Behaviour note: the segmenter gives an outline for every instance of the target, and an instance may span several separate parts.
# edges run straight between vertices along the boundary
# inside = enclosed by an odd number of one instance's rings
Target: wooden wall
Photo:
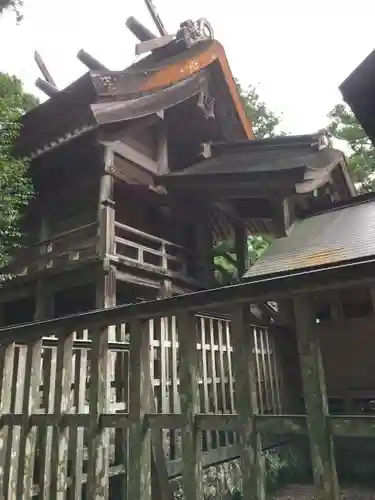
[[[363,318],[344,319],[339,321],[323,323],[317,326],[321,342],[327,387],[329,396],[340,395],[349,390],[357,391],[367,389],[373,390],[375,396],[375,376],[374,365],[375,343],[375,318],[371,316]]]
[[[89,137],[84,140],[80,139],[73,144],[68,144],[47,155],[32,167],[32,175],[36,193],[36,198],[29,218],[31,226],[35,227],[34,221],[40,221],[44,219],[47,223],[47,233],[49,237],[95,221],[97,215],[100,175],[103,168],[103,153],[99,147],[95,147],[93,140]]]

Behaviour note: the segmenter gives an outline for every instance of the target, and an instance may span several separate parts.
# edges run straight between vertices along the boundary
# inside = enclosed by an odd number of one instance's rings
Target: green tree
[[[272,137],[276,135],[282,135],[282,132],[278,132],[277,129],[281,123],[281,117],[277,115],[267,107],[267,105],[261,99],[256,87],[249,85],[246,88],[241,86],[237,80],[237,86],[245,111],[247,117],[251,121],[256,138],[261,139]]]
[[[15,12],[17,17],[17,21],[20,21],[22,18],[21,8],[23,4],[23,0],[0,0],[0,16],[2,15],[5,10],[9,9],[14,11]]]
[[[14,145],[20,131],[20,119],[23,113],[36,105],[37,101],[34,97],[24,92],[20,79],[0,72],[0,268],[8,262],[12,251],[19,243],[21,235],[19,228],[20,221],[24,209],[27,205],[32,195],[32,185],[27,173],[28,163],[26,159],[18,158],[14,152]]]
[[[352,175],[354,181],[361,192],[366,192],[374,190],[375,186],[375,150],[371,142],[348,106],[344,104],[337,104],[328,115],[329,121],[328,130],[333,136],[346,142],[349,146],[352,152],[348,158],[348,168]]]

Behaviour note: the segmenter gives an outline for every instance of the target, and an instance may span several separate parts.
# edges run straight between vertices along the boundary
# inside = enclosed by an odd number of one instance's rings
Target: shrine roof
[[[165,174],[161,179],[165,185],[185,189],[214,189],[219,183],[232,183],[237,184],[239,188],[244,189],[246,183],[250,184],[258,182],[267,178],[268,184],[280,183],[280,176],[284,177],[289,188],[301,193],[310,191],[326,183],[331,171],[339,164],[345,167],[346,161],[343,152],[327,146],[324,142],[325,134],[310,134],[312,135],[284,136],[269,139],[245,141],[238,141],[214,144],[210,147],[211,157],[181,171]],[[277,173],[277,177],[270,177]]]
[[[23,153],[35,157],[56,146],[102,125],[135,119],[172,107],[206,89],[216,101],[218,111],[215,116],[220,128],[231,126],[235,131],[232,137],[253,138],[252,127],[245,114],[236,85],[223,48],[217,41],[209,40],[197,43],[190,48],[178,51],[156,51],[122,71],[112,71],[106,70],[90,71],[64,89],[58,92],[24,116],[22,130],[18,148]],[[222,138],[228,138],[224,132]]]
[[[277,276],[282,276],[301,271],[318,271],[321,267],[333,266],[343,263],[355,262],[375,256],[375,193],[369,195],[353,197],[349,202],[338,204],[326,212],[314,215],[302,220],[296,220],[293,225],[288,236],[275,240],[271,246],[245,274],[243,280],[251,280],[259,277],[263,278]]]

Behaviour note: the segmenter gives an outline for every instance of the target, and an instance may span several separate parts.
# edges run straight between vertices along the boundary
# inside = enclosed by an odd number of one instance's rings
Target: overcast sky
[[[261,96],[270,107],[284,116],[283,128],[290,133],[311,133],[325,125],[327,113],[340,98],[338,86],[343,80],[375,47],[375,0],[344,1],[340,0],[184,0],[153,0],[169,32],[175,32],[182,20],[206,17],[213,25],[215,36],[224,46],[234,74],[245,85],[250,83],[258,86]],[[152,22],[142,0],[24,0],[24,21],[17,27],[13,16],[5,15],[0,21],[0,70],[15,74],[23,80],[27,89],[37,93],[33,84],[39,73],[33,59],[33,50],[39,50],[58,85],[61,89],[86,71],[76,57],[77,50],[84,48],[112,69],[123,69],[134,60],[134,38],[124,26],[126,17],[133,15],[154,30]]]

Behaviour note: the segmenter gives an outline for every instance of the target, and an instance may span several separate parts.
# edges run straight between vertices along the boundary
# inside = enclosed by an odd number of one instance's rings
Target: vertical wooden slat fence
[[[6,499],[68,499],[150,498],[151,472],[158,475],[164,497],[169,499],[165,484],[168,473],[188,467],[185,479],[199,477],[202,464],[202,455],[238,443],[236,428],[198,428],[194,421],[201,415],[235,415],[235,379],[230,318],[210,314],[184,315],[160,317],[140,321],[90,324],[82,325],[60,328],[58,322],[30,335],[23,329],[13,328],[10,337],[1,344],[0,357],[0,489],[0,497]],[[279,381],[273,353],[273,341],[265,327],[249,325],[256,353],[257,397],[265,412],[276,413],[280,411]],[[200,497],[200,488],[187,494],[191,499]],[[187,449],[191,446],[194,457],[187,459]],[[183,399],[187,392],[195,395],[192,400]],[[188,444],[193,433],[196,440],[192,445]],[[149,464],[151,446],[153,450],[153,459]],[[182,461],[185,465],[171,468]],[[158,420],[152,416],[159,416],[165,420]]]

